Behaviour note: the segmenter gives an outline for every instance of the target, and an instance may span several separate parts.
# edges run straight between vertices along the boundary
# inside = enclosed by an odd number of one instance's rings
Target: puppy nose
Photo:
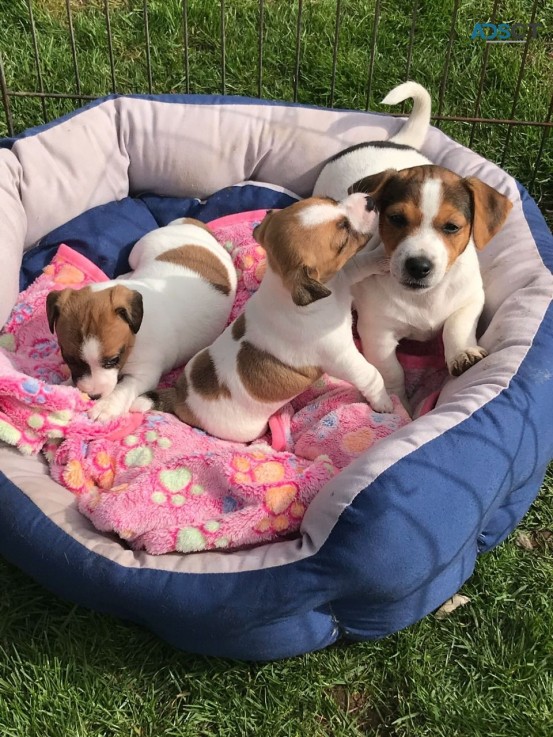
[[[412,257],[405,260],[405,270],[413,279],[422,279],[428,276],[428,274],[433,270],[433,264],[427,257]]]
[[[90,394],[89,392],[89,396],[91,400],[95,401],[101,398],[101,394]]]

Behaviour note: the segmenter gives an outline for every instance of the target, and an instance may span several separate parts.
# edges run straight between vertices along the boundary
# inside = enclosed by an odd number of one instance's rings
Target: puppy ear
[[[143,301],[141,293],[135,290],[131,290],[123,285],[118,285],[113,288],[112,301],[115,313],[125,321],[129,326],[133,334],[137,333],[141,325],[143,317]]]
[[[381,172],[360,179],[348,188],[348,194],[352,194],[358,192],[364,193],[370,196],[368,204],[370,204],[369,210],[374,209],[374,205],[378,206],[385,186],[390,179],[398,174],[397,170],[393,169],[388,169]]]
[[[471,195],[473,203],[472,236],[477,249],[482,250],[500,229],[505,221],[512,207],[512,203],[507,197],[477,178],[472,177],[462,180]]]
[[[60,315],[62,307],[67,300],[71,291],[71,290],[67,288],[60,291],[54,290],[47,295],[46,304],[46,311],[49,328],[52,333],[54,333],[56,323]]]
[[[274,211],[272,209],[267,211],[265,216],[263,220],[254,228],[253,232],[253,236],[257,243],[265,248],[264,240],[265,232],[268,224]]]
[[[306,306],[318,300],[329,296],[332,292],[320,282],[312,277],[307,266],[303,265],[296,270],[293,285],[291,293],[294,303],[299,306]]]

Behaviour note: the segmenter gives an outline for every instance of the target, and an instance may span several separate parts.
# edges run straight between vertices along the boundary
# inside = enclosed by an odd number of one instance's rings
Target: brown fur
[[[56,332],[62,355],[72,370],[86,367],[80,356],[81,347],[85,338],[96,337],[102,348],[102,358],[107,359],[120,355],[119,370],[123,367],[135,343],[135,334],[139,329],[142,318],[142,299],[140,294],[122,285],[95,292],[88,287],[77,290],[67,288],[59,292],[51,292],[48,296],[46,306],[48,319],[51,330]]]
[[[475,178],[464,179],[448,169],[432,165],[426,165],[400,170],[388,170],[363,178],[349,188],[349,192],[365,192],[373,198],[380,212],[379,227],[380,235],[387,251],[390,255],[404,239],[420,225],[422,218],[420,207],[420,194],[423,182],[430,178],[439,178],[442,183],[443,201],[433,223],[449,253],[449,266],[465,249],[472,234],[475,245],[478,249],[482,249],[501,228],[512,206],[508,198],[483,182]],[[389,219],[394,215],[402,215],[407,222],[404,226],[397,226]],[[460,228],[456,233],[445,233],[442,227],[447,223],[453,223]]]
[[[215,365],[208,349],[205,349],[196,355],[192,361],[190,372],[190,378],[193,387],[196,392],[206,399],[215,400],[221,398],[230,398],[231,394],[228,388],[224,383],[220,383],[216,371]]]
[[[237,371],[245,388],[252,397],[263,402],[281,402],[293,398],[305,390],[323,374],[322,370],[317,366],[294,367],[287,365],[269,353],[260,349],[245,340],[241,345],[237,358]]]
[[[307,201],[299,202],[275,213],[269,211],[262,222],[254,230],[253,235],[257,242],[265,248],[268,262],[272,270],[280,275],[285,286],[290,292],[295,303],[299,305],[305,305],[327,296],[331,293],[324,284],[341,269],[350,258],[363,248],[369,237],[353,230],[347,218],[337,212],[336,219],[311,228],[305,228],[297,218],[301,210],[312,206],[315,200],[319,200],[322,205],[328,203],[328,198],[311,198]]]
[[[246,330],[246,320],[245,313],[242,313],[234,322],[231,329],[232,331],[232,336],[235,341],[239,341],[244,337]]]
[[[213,235],[209,227],[204,223],[194,218],[186,217],[181,219],[183,224],[189,224],[194,225],[203,229],[211,235]]]
[[[206,248],[196,245],[184,245],[165,252],[156,257],[156,260],[170,263],[185,267],[197,273],[217,290],[227,296],[230,292],[230,283],[227,271],[221,261],[210,251]]]

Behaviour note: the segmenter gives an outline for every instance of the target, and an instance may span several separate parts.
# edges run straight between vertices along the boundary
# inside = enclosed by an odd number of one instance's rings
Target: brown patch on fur
[[[237,356],[237,369],[243,384],[249,394],[259,401],[268,403],[285,401],[293,398],[305,390],[323,374],[322,370],[318,367],[314,366],[292,367],[282,362],[271,354],[256,347],[245,340],[241,346]]]
[[[242,313],[234,322],[231,329],[233,340],[238,341],[244,337],[246,329],[246,322],[245,313]]]
[[[254,230],[253,235],[257,242],[264,247],[267,253],[267,262],[271,269],[281,277],[284,285],[290,292],[295,303],[301,306],[330,295],[330,290],[323,285],[342,268],[348,260],[365,245],[369,237],[354,230],[346,216],[337,209],[336,218],[310,227],[305,226],[300,222],[301,211],[318,204],[331,205],[335,200],[321,197],[312,197],[292,205],[280,211],[269,211],[262,222]]]
[[[215,365],[208,349],[204,349],[192,359],[190,374],[190,379],[193,387],[196,392],[206,399],[213,400],[232,397],[230,391],[224,383],[220,383],[216,371]]]
[[[206,231],[211,235],[213,235],[209,227],[204,223],[194,218],[185,217],[181,219],[183,224],[189,224],[194,225],[201,228]]]
[[[197,273],[217,290],[227,296],[230,294],[230,283],[227,271],[225,267],[219,259],[208,249],[197,245],[184,245],[164,252],[155,258],[159,261],[170,263],[187,268]]]
[[[477,178],[471,177],[462,181],[465,186],[471,194],[473,201],[473,213],[472,232],[474,243],[479,250],[485,247],[502,226],[512,208],[512,204],[508,198]]]
[[[488,355],[488,353],[484,348],[478,347],[470,348],[456,356],[451,362],[448,367],[449,371],[452,376],[459,376]]]
[[[122,369],[135,343],[135,335],[139,328],[142,318],[142,296],[122,284],[99,291],[92,291],[89,286],[76,290],[70,289],[49,293],[47,300],[47,313],[50,326],[55,330],[62,355],[71,370],[74,379],[86,373],[87,367],[80,354],[84,340],[93,336],[99,341],[102,351],[101,358],[108,359],[120,355],[118,370]]]

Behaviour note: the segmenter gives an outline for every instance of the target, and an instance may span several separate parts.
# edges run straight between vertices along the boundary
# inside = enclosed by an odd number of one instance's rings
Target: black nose
[[[94,401],[100,399],[102,395],[100,394],[89,394],[90,399]]]
[[[413,278],[419,280],[427,277],[434,267],[432,263],[427,257],[412,257],[405,260],[405,269],[408,275]]]

